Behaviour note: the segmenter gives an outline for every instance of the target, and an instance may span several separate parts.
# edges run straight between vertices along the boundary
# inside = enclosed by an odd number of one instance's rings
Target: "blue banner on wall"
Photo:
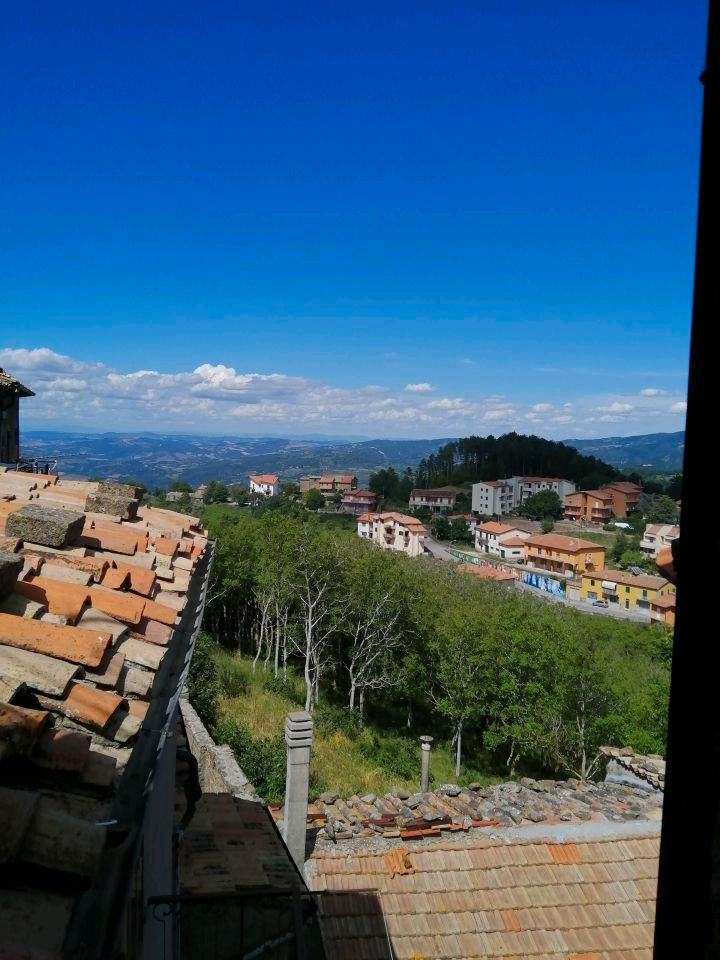
[[[523,576],[523,583],[527,585],[558,596],[564,596],[564,584],[554,579],[541,574],[536,573],[526,572]]]

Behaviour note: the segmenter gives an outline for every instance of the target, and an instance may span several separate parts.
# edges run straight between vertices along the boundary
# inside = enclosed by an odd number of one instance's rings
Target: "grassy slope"
[[[233,717],[249,729],[252,736],[265,738],[282,735],[286,713],[301,708],[304,698],[303,683],[296,675],[289,676],[287,693],[273,689],[259,663],[257,673],[253,676],[250,660],[219,650],[216,654],[223,693],[219,697],[218,705],[220,717]],[[335,791],[343,797],[371,792],[381,794],[399,786],[416,791],[419,785],[420,751],[417,737],[410,742],[417,745],[417,777],[403,779],[362,751],[362,744],[370,741],[372,732],[382,737],[379,731],[366,728],[365,732],[352,736],[338,729],[332,730],[316,722],[312,758],[313,773],[324,789]],[[432,783],[458,782],[463,785],[477,780],[485,784],[500,782],[504,779],[492,773],[483,765],[463,765],[461,776],[456,782],[453,760],[447,742],[434,745],[431,763]]]

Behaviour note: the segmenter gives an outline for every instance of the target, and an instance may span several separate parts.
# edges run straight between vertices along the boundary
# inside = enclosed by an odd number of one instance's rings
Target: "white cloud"
[[[417,393],[433,392],[434,388],[429,382],[422,382],[420,383],[407,383],[404,389],[406,392]]]
[[[667,395],[667,391],[657,388],[646,388],[640,391],[640,395],[646,397],[655,397]]]
[[[596,409],[600,412],[605,412],[611,414],[622,414],[631,412],[634,408],[634,405],[629,403],[623,402],[615,401],[609,405],[599,406]]]
[[[685,412],[684,395],[677,390],[660,402],[648,395],[608,394],[574,397],[572,401],[531,402],[509,394],[438,395],[432,382],[407,383],[402,390],[371,382],[350,387],[276,371],[244,371],[231,364],[231,358],[223,363],[199,362],[190,369],[163,371],[151,367],[134,370],[117,370],[99,363],[90,363],[45,348],[0,350],[0,364],[38,394],[23,404],[23,422],[26,428],[48,425],[67,428],[171,431],[205,433],[262,431],[264,424],[291,434],[311,429],[338,434],[348,432],[379,436],[455,436],[522,429],[563,440],[570,422],[586,436],[602,436],[601,423],[620,423],[625,434],[664,429],[663,418],[675,427],[673,415]]]

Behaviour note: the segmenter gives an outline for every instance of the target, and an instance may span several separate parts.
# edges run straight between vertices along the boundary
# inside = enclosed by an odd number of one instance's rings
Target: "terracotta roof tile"
[[[149,642],[162,645],[167,645],[172,637],[173,630],[171,626],[143,617],[139,624],[133,626],[131,630],[131,635],[140,637],[145,639]]]
[[[73,623],[77,620],[83,609],[89,602],[89,588],[80,585],[65,583],[38,576],[31,579],[17,582],[15,590],[27,598],[46,605],[50,613],[63,616]]]
[[[154,546],[157,553],[166,556],[174,556],[178,549],[179,545],[179,540],[170,538],[160,537],[155,540]]]
[[[154,571],[120,563],[115,563],[118,570],[129,574],[130,579],[129,588],[134,592],[146,596],[150,595],[156,581],[156,575]]]
[[[124,555],[134,555],[138,549],[138,537],[133,533],[126,533],[122,528],[117,531],[105,529],[86,529],[77,542],[94,550],[105,550]]]
[[[115,568],[108,568],[102,578],[101,583],[105,588],[118,590],[123,589],[129,586],[130,580],[130,576],[127,570],[122,570]]]
[[[0,702],[0,760],[5,756],[24,755],[31,751],[36,741],[39,737],[48,719],[48,711],[29,709]]]
[[[0,613],[0,642],[5,644],[40,653],[94,668],[99,666],[111,638],[109,634],[93,632],[81,628],[56,625]]]
[[[145,604],[143,612],[146,619],[170,626],[174,625],[177,618],[177,612],[173,609],[169,607],[152,600],[148,600]]]
[[[110,590],[100,586],[90,588],[89,596],[92,607],[97,609],[120,621],[131,624],[138,624],[142,618],[145,606],[148,601],[134,594]]]
[[[47,697],[38,697],[42,706],[51,711],[60,713],[68,718],[101,731],[123,703],[123,698],[114,693],[99,690],[77,681],[71,687],[66,697],[61,700],[53,700]]]

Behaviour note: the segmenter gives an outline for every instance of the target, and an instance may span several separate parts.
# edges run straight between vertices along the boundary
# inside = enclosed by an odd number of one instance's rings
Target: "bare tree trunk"
[[[281,634],[279,611],[276,604],[276,631],[275,636],[274,659],[274,678],[277,679],[279,671],[279,658]]]
[[[266,654],[263,666],[263,672],[267,672],[268,664],[272,653],[273,645],[273,633],[275,628],[273,624],[269,622],[268,625],[268,633],[266,645]]]
[[[350,712],[353,712],[355,708],[355,704],[356,686],[354,681],[351,677],[350,693],[349,696],[349,708]]]
[[[360,723],[363,724],[364,711],[365,687],[361,687],[359,695],[359,713]]]
[[[456,763],[455,770],[456,778],[459,778],[460,774],[461,762],[462,727],[462,722],[458,725],[456,739]]]

